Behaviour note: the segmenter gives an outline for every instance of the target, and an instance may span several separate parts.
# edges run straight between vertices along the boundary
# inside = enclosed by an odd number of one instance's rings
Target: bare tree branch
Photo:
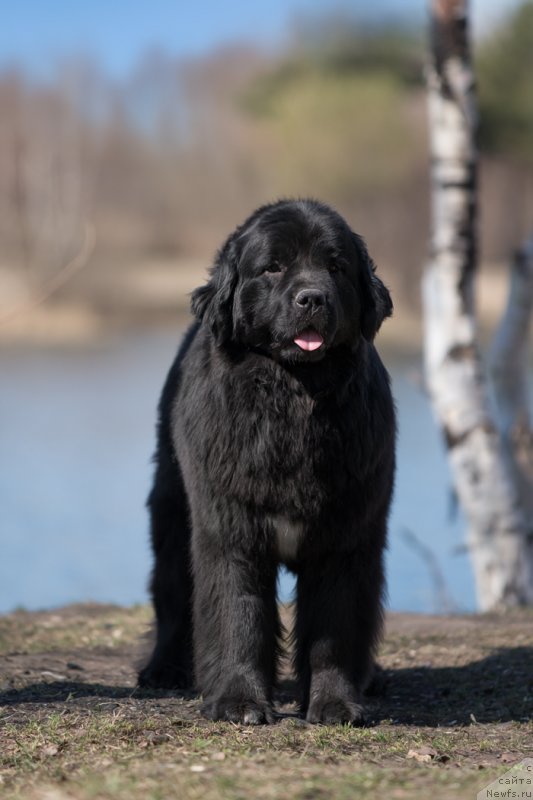
[[[18,317],[30,312],[45,302],[56,292],[86,266],[94,249],[96,241],[95,227],[87,221],[84,227],[84,237],[80,250],[69,262],[43,285],[29,303],[19,305],[0,317],[0,326],[8,324]]]

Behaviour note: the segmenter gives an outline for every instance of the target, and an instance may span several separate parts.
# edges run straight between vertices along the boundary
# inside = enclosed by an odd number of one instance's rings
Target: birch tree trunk
[[[498,422],[506,448],[510,451],[515,467],[517,484],[523,506],[530,520],[533,520],[533,432],[529,404],[528,379],[527,381],[530,350],[529,345],[533,296],[533,231],[529,238],[515,254],[511,267],[509,295],[504,315],[493,341],[489,361],[498,416]]]
[[[477,342],[474,306],[474,277],[477,259],[477,147],[476,143],[477,113],[474,76],[470,58],[467,0],[431,0],[432,59],[428,67],[429,121],[432,170],[432,236],[430,256],[423,282],[426,375],[435,412],[444,433],[455,488],[467,520],[467,543],[473,565],[478,603],[481,610],[533,603],[533,560],[528,520],[521,503],[512,463],[490,409],[487,383],[483,373]]]
[[[515,254],[511,267],[509,297],[503,318],[492,345],[490,356],[490,365],[498,408],[500,429],[505,437],[511,440],[515,440],[531,433],[527,379],[527,374],[531,312],[533,304],[533,231],[529,238]]]

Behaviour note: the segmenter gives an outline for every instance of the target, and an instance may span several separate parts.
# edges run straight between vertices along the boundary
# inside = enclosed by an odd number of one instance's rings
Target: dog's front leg
[[[300,679],[303,697],[302,707],[308,722],[330,724],[339,723],[364,724],[365,720],[361,696],[372,667],[374,652],[381,630],[383,573],[380,549],[368,547],[359,551],[332,553],[319,560],[311,560],[301,565],[298,571],[297,591],[296,644],[296,669]]]
[[[275,593],[276,585],[276,564],[265,556],[257,537],[251,536],[249,528],[240,535],[234,530],[226,536],[218,530],[214,536],[205,530],[195,530],[193,536],[194,610],[194,642],[196,685],[203,695],[202,713],[210,719],[249,724],[259,724],[273,721],[271,702],[273,685],[275,681],[276,650],[279,627]]]

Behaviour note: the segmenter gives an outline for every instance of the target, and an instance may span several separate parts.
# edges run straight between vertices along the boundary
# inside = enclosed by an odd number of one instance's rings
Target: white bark
[[[469,57],[466,0],[432,0],[433,59],[428,71],[430,136],[432,161],[432,202],[433,222],[432,249],[423,284],[426,374],[435,412],[444,432],[455,488],[467,519],[467,542],[473,564],[479,608],[484,609],[533,603],[533,563],[529,555],[528,526],[502,440],[491,414],[486,383],[481,367],[476,337],[473,281],[476,264],[476,137],[477,117],[474,78]]]

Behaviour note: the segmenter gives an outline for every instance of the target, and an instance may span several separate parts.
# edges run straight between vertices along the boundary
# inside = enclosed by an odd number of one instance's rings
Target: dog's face
[[[353,233],[343,219],[331,209],[315,201],[282,201],[259,209],[231,235],[219,253],[209,283],[193,292],[192,305],[194,313],[210,325],[219,344],[230,343],[260,350],[281,361],[320,361],[328,351],[341,345],[355,348],[361,337],[372,340],[385,317],[392,313],[392,304],[388,291],[374,273],[374,266],[360,237]]]

